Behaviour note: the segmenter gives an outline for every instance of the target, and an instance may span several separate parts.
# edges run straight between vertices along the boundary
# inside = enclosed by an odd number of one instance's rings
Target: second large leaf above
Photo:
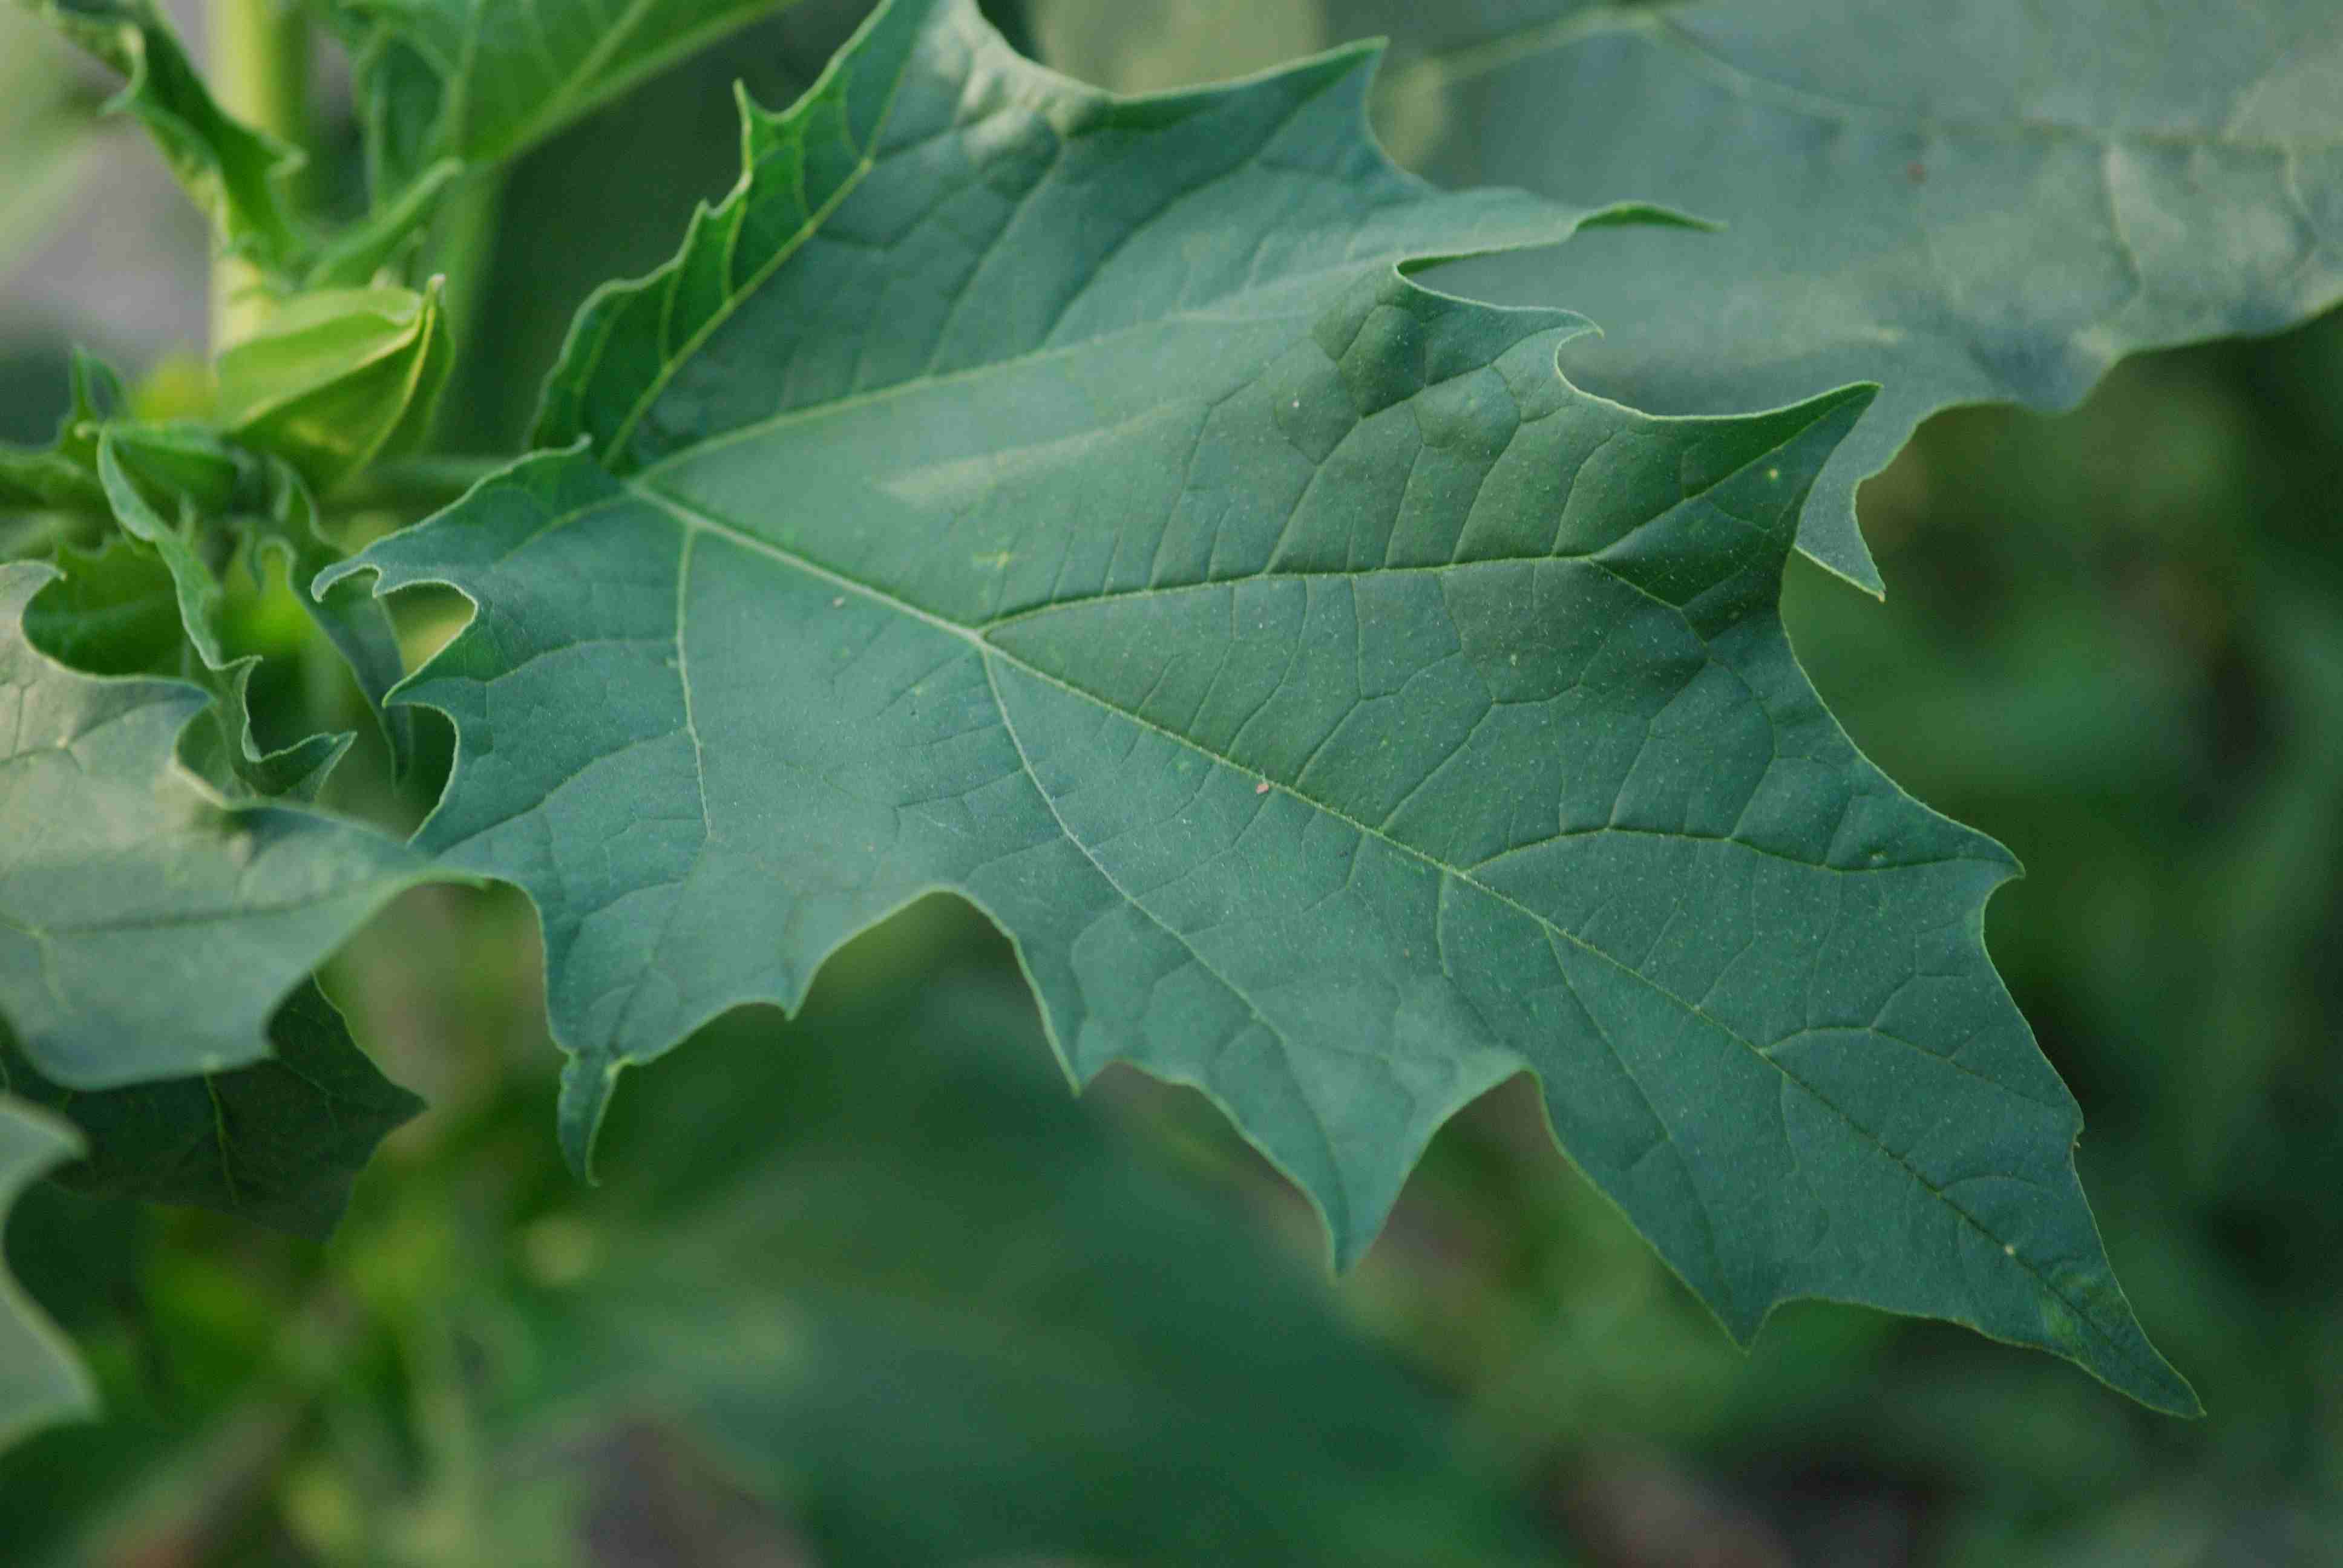
[[[1659,412],[1719,412],[1788,401],[1856,377],[1883,382],[1881,397],[1827,465],[1806,508],[1800,547],[1828,568],[1875,591],[1881,581],[1855,522],[1854,495],[1936,409],[1985,400],[2071,407],[2119,357],[2166,345],[2283,328],[2343,300],[2343,12],[2329,0],[2066,0],[2047,6],[2025,0],[1712,0],[1613,5],[1593,0],[1036,0],[1046,56],[1109,82],[1174,80],[1262,42],[1391,35],[1396,60],[1379,95],[1379,121],[1408,163],[1441,179],[1514,184],[1574,201],[1659,200],[1725,224],[1722,234],[1616,239],[1476,264],[1452,286],[1482,297],[1567,304],[1600,323],[1606,336],[1573,346],[1568,364],[1595,389]]]
[[[1980,910],[2011,864],[1997,846],[1916,805],[1855,752],[1802,678],[1774,608],[1803,499],[1870,396],[1860,387],[1751,418],[1655,419],[1575,392],[1554,369],[1575,317],[1472,306],[1409,283],[1403,263],[1567,236],[1584,215],[1513,193],[1441,194],[1390,166],[1363,132],[1369,54],[1340,53],[1232,87],[1132,100],[1085,90],[1016,57],[963,0],[909,0],[883,8],[802,104],[747,123],[748,176],[661,272],[589,303],[548,396],[540,455],[357,560],[386,588],[446,581],[478,605],[475,622],[407,689],[458,723],[456,776],[420,840],[449,868],[518,882],[542,911],[556,1035],[571,1053],[562,1132],[582,1164],[617,1074],[739,1001],[795,1002],[839,942],[932,888],[969,896],[1015,940],[1066,1066],[1084,1081],[1118,1058],[1206,1091],[1321,1206],[1341,1260],[1365,1248],[1433,1129],[1493,1083],[1534,1071],[1560,1140],[1739,1336],[1785,1298],[1821,1295],[1946,1317],[2066,1354],[2151,1404],[2194,1403],[2141,1334],[2109,1272],[2070,1161],[2080,1119],[1985,958]]]

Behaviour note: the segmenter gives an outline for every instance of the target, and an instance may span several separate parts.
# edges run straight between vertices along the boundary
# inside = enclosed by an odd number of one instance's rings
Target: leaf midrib
[[[2060,1302],[2103,1343],[2119,1364],[2139,1365],[2087,1307],[2061,1290],[2026,1255],[1933,1182],[1839,1105],[1732,1027],[1635,968],[1477,878],[1345,812],[1214,750],[1192,738],[1155,724],[1020,658],[973,629],[698,511],[672,497],[622,479],[625,490],[651,505],[686,529],[706,532],[916,620],[968,644],[987,660],[995,659],[1190,749],[1222,767],[1283,791],[1358,832],[1506,907],[1547,933],[1620,972],[1746,1050],[1842,1121],[1869,1146],[1898,1166],[1911,1181],[1994,1245],[2031,1280],[2039,1292]],[[1635,591],[1674,613],[1680,613],[1637,585],[1627,583]],[[1576,994],[1566,972],[1557,970],[1564,985]],[[1675,1134],[1661,1121],[1673,1145]]]

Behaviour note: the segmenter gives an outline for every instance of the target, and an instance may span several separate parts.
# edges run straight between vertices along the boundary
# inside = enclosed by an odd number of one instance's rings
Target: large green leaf
[[[202,690],[177,681],[86,677],[58,665],[28,643],[21,626],[27,600],[56,573],[48,566],[24,562],[0,568],[0,1006],[26,1057],[46,1079],[80,1091],[229,1069],[267,1055],[265,1025],[281,1000],[391,896],[430,873],[417,852],[369,828],[284,805],[226,805],[172,764],[178,734],[207,704]]]
[[[1806,686],[1775,615],[1777,584],[1807,488],[1869,399],[1861,388],[1754,418],[1655,419],[1576,392],[1554,369],[1575,317],[1473,306],[1414,286],[1395,263],[1569,233],[1575,215],[1514,194],[1440,195],[1385,164],[1363,133],[1370,55],[1352,50],[1233,87],[1139,100],[1093,94],[1019,60],[959,0],[887,7],[795,111],[748,116],[749,176],[661,273],[590,303],[548,392],[541,434],[586,447],[538,456],[346,568],[461,588],[478,616],[407,692],[457,720],[457,774],[418,840],[451,868],[518,882],[542,911],[570,1153],[582,1163],[616,1075],[739,1000],[795,1000],[832,947],[908,899],[941,886],[975,900],[1016,941],[1065,1063],[1081,1080],[1118,1058],[1205,1090],[1318,1201],[1344,1261],[1369,1243],[1431,1131],[1464,1101],[1513,1073],[1536,1073],[1560,1140],[1739,1336],[1785,1298],[1819,1295],[1944,1316],[2066,1354],[2151,1404],[2187,1409],[2193,1397],[2144,1340],[2109,1272],[2070,1161],[2080,1120],[1985,957],[1980,914],[2008,855],[1907,799],[1856,753]]]
[[[96,1395],[87,1372],[64,1337],[0,1266],[0,1450],[39,1426],[96,1412]],[[0,1224],[18,1192],[48,1168],[74,1156],[77,1144],[70,1129],[48,1114],[13,1098],[0,1094]]]
[[[386,200],[445,169],[487,166],[513,156],[685,55],[792,0],[634,0],[625,6],[605,7],[586,0],[334,0],[330,8],[351,42],[374,184]]]
[[[1881,583],[1854,520],[1855,487],[1886,465],[1921,419],[1948,405],[1990,400],[2070,407],[2119,356],[2163,345],[2281,328],[2343,299],[2343,15],[2331,1],[2126,0],[1951,0],[1918,6],[1903,0],[1712,0],[1697,5],[1608,5],[1583,0],[1472,0],[1433,6],[1387,0],[1217,0],[1099,7],[1088,0],[1042,0],[1042,39],[1071,69],[1155,75],[1181,61],[1173,43],[1262,34],[1264,12],[1303,35],[1394,35],[1403,57],[1383,93],[1381,118],[1412,164],[1440,178],[1516,184],[1573,201],[1655,199],[1726,224],[1723,235],[1603,239],[1558,253],[1482,261],[1447,282],[1476,297],[1568,303],[1606,332],[1570,350],[1573,377],[1644,409],[1694,413],[1776,404],[1859,377],[1884,383],[1880,397],[1825,467],[1807,505],[1799,544],[1823,564],[1875,591]]]
[[[353,1041],[341,1015],[313,981],[303,981],[267,1024],[271,1057],[238,1070],[79,1093],[46,1081],[23,1054],[0,1020],[0,1089],[48,1109],[77,1128],[85,1151],[53,1178],[81,1193],[210,1208],[296,1234],[322,1239],[340,1218],[353,1183],[381,1139],[422,1110],[422,1101],[385,1079]]]
[[[981,1562],[1489,1563],[1532,1558],[1488,1483],[1460,1462],[1444,1410],[1342,1327],[1319,1289],[1091,1111],[1069,1102],[1028,1009],[997,985],[941,974],[782,1031],[768,1013],[745,1015],[647,1079],[611,1141],[623,1174],[574,1211],[543,1221],[522,1250],[537,1280],[482,1320],[513,1325],[488,1362],[501,1376],[484,1427],[521,1455],[487,1488],[535,1561],[556,1562],[585,1517],[658,1483],[633,1466],[603,1483],[589,1460],[526,1463],[551,1432],[576,1456],[595,1434],[657,1432],[668,1450],[701,1451],[781,1512],[822,1563],[840,1565]]]
[[[307,246],[288,211],[280,182],[300,155],[228,115],[216,102],[167,20],[150,0],[22,0],[23,4],[127,79],[107,108],[131,115],[149,132],[178,180],[212,221],[222,246],[271,272],[285,273],[299,266]]]

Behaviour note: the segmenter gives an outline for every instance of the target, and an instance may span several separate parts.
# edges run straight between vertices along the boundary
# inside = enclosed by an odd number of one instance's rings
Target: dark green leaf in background
[[[377,198],[387,201],[446,167],[478,168],[513,156],[687,54],[790,0],[654,0],[608,9],[583,0],[530,0],[525,6],[489,0],[335,0],[330,9],[352,47]]]
[[[91,678],[63,668],[30,645],[21,627],[26,603],[56,572],[51,567],[24,562],[0,568],[0,1006],[26,1057],[45,1078],[81,1090],[231,1069],[266,1055],[265,1025],[281,1000],[391,896],[430,873],[414,850],[372,829],[284,805],[224,805],[172,764],[178,736],[207,701],[201,690],[174,680]]]
[[[1778,579],[1814,478],[1869,401],[1860,389],[1749,419],[1654,419],[1574,391],[1553,368],[1575,317],[1474,307],[1408,283],[1395,263],[1566,236],[1578,216],[1514,194],[1440,195],[1389,167],[1363,134],[1368,55],[1351,51],[1225,90],[1114,100],[1030,67],[956,0],[887,7],[796,111],[748,116],[749,176],[660,274],[590,303],[548,391],[540,437],[588,449],[538,457],[357,561],[384,588],[451,582],[481,607],[474,623],[408,689],[458,722],[458,773],[419,840],[451,868],[518,882],[542,912],[556,1032],[568,1050],[564,1141],[582,1163],[618,1072],[740,1000],[794,1001],[839,941],[930,888],[964,891],[1016,940],[1066,1065],[1084,1081],[1118,1058],[1207,1091],[1318,1202],[1345,1261],[1365,1248],[1432,1131],[1494,1082],[1533,1071],[1562,1142],[1741,1338],[1784,1298],[1824,1296],[1945,1317],[2066,1355],[2160,1409],[2195,1402],[2141,1335],[2106,1263],[2070,1161],[2080,1119],[1985,958],[1981,912],[2009,857],[1913,802],[1857,755],[1804,681],[1775,612]]]
[[[0,1266],[0,1450],[35,1428],[61,1420],[96,1413],[96,1397],[87,1375],[69,1344]],[[71,1130],[49,1114],[0,1094],[0,1224],[4,1224],[10,1206],[25,1184],[76,1151]]]
[[[342,1017],[312,980],[300,985],[268,1021],[269,1059],[232,1070],[84,1093],[63,1089],[40,1075],[0,1023],[0,1088],[75,1125],[85,1152],[52,1174],[64,1186],[91,1195],[205,1207],[298,1235],[323,1239],[347,1205],[350,1186],[381,1139],[422,1110],[422,1101],[385,1079],[353,1041]]]
[[[42,648],[86,673],[155,673],[194,679],[216,697],[196,771],[224,791],[311,798],[340,756],[347,738],[295,736],[284,754],[265,756],[253,738],[245,693],[256,658],[230,655],[220,619],[227,578],[240,568],[258,577],[273,563],[304,584],[342,555],[323,535],[310,488],[285,458],[240,447],[205,424],[125,420],[121,390],[106,367],[78,352],[73,358],[74,403],[52,445],[42,448],[0,447],[0,508],[40,514],[65,508],[119,525],[94,549],[69,549],[55,558],[66,580],[34,612]],[[413,436],[446,373],[446,340],[434,297],[371,290],[327,325],[357,331],[287,352],[286,338],[303,342],[304,306],[327,297],[303,296],[292,308],[296,327],[228,353],[230,405],[246,417],[246,437],[281,446],[332,476]],[[383,700],[404,669],[393,627],[378,604],[354,589],[299,599],[349,668],[384,729],[401,773],[413,759],[412,717],[385,712]],[[159,572],[176,598],[183,635],[157,646],[144,621]],[[136,628],[131,646],[109,646],[115,633]],[[27,529],[28,554],[51,536]]]
[[[1874,592],[1881,583],[1854,519],[1855,487],[1886,465],[1926,416],[1949,405],[2000,400],[2071,407],[2119,357],[2158,346],[2283,328],[2343,298],[2343,127],[2334,107],[2343,72],[2343,11],[2328,0],[2212,7],[2115,0],[1956,0],[1917,6],[1906,0],[1716,0],[1696,5],[1613,5],[1580,0],[1227,0],[1094,6],[1090,0],[1036,0],[1045,59],[1110,84],[1207,59],[1221,72],[1270,62],[1230,55],[1226,40],[1282,38],[1394,36],[1399,56],[1380,96],[1380,120],[1410,165],[1447,182],[1518,185],[1574,202],[1659,200],[1727,226],[1721,236],[1595,236],[1565,251],[1487,259],[1443,280],[1474,297],[1568,305],[1605,329],[1569,351],[1568,370],[1592,388],[1657,413],[1770,407],[1859,377],[1883,383],[1880,397],[1823,471],[1801,524],[1801,548]]]

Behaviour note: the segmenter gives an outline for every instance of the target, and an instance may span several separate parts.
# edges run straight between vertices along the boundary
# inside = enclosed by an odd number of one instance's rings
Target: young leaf
[[[96,1396],[88,1374],[66,1340],[0,1265],[0,1450],[45,1424],[96,1414]],[[69,1127],[49,1115],[11,1097],[0,1094],[0,1224],[18,1193],[43,1171],[73,1156],[78,1145]]]
[[[244,692],[254,659],[227,655],[216,619],[225,592],[219,575],[241,551],[283,562],[293,580],[305,583],[341,556],[319,533],[314,502],[301,478],[281,461],[242,451],[202,425],[141,423],[108,417],[121,399],[102,366],[75,356],[75,407],[51,448],[0,452],[0,487],[15,473],[24,480],[17,495],[0,488],[0,506],[53,495],[55,504],[97,509],[155,554],[148,565],[168,571],[185,639],[167,660],[129,658],[105,646],[107,626],[125,618],[145,630],[155,574],[124,553],[67,553],[57,559],[67,580],[50,595],[41,644],[70,666],[88,671],[158,673],[190,677],[211,690],[226,743],[205,751],[216,765],[197,769],[216,789],[309,797],[344,749],[342,739],[308,738],[292,749],[298,756],[264,757],[253,743]],[[381,606],[354,589],[303,599],[314,621],[348,664],[385,729],[396,767],[403,773],[412,755],[412,717],[386,711],[383,701],[404,670],[394,630]],[[77,609],[76,624],[61,624],[67,597]]]
[[[394,201],[423,182],[444,183],[457,169],[490,165],[516,156],[681,56],[792,0],[652,0],[609,9],[578,0],[336,0],[333,12],[351,46],[374,187],[380,201]]]
[[[239,1067],[267,1054],[265,1025],[281,1000],[391,896],[431,874],[417,853],[369,828],[282,805],[226,806],[172,765],[176,737],[208,700],[198,689],[173,680],[93,678],[62,668],[29,644],[21,625],[26,602],[56,572],[44,564],[0,567],[0,1007],[25,1055],[45,1079],[81,1091]]]
[[[277,182],[300,158],[296,151],[226,114],[215,101],[169,24],[149,0],[23,0],[27,6],[127,79],[107,108],[134,115],[148,131],[182,186],[212,221],[222,246],[271,273],[288,274],[297,269],[307,246],[290,217]]]
[[[1654,419],[1574,391],[1554,368],[1577,317],[1473,306],[1412,285],[1397,263],[1567,234],[1575,216],[1515,194],[1440,195],[1388,166],[1363,132],[1369,54],[1353,50],[1232,87],[1134,100],[1091,93],[1019,60],[958,0],[883,7],[797,109],[749,115],[745,180],[661,272],[589,304],[548,391],[542,433],[585,447],[537,457],[354,562],[384,588],[449,582],[479,606],[474,623],[407,689],[458,726],[456,777],[418,839],[451,868],[519,883],[542,911],[556,1033],[568,1050],[563,1138],[582,1165],[616,1074],[739,1000],[795,1000],[840,940],[931,888],[965,893],[1016,941],[1065,1063],[1081,1080],[1119,1058],[1210,1092],[1322,1207],[1343,1261],[1367,1245],[1433,1129],[1500,1079],[1535,1072],[1563,1143],[1740,1337],[1786,1297],[1827,1296],[1946,1317],[2065,1354],[2160,1408],[2194,1402],[2141,1334],[2110,1274],[2070,1161],[2080,1117],[1994,975],[1982,946],[1982,902],[2013,868],[2004,850],[1913,803],[1855,752],[1803,678],[1775,608],[1799,507],[1868,391],[1750,418]]]
[[[232,1070],[76,1094],[42,1077],[0,1022],[0,1087],[74,1123],[86,1152],[52,1175],[60,1184],[87,1194],[209,1208],[298,1235],[323,1239],[339,1219],[357,1175],[384,1137],[422,1110],[422,1101],[384,1078],[352,1040],[341,1016],[313,980],[304,980],[268,1021],[269,1059]]]
[[[411,450],[423,438],[450,365],[452,347],[441,302],[441,284],[435,278],[423,293],[391,287],[323,290],[296,296],[271,312],[257,332],[221,354],[216,363],[218,417],[237,441],[281,456],[322,493],[373,462]]]
[[[206,537],[205,514],[224,504],[239,479],[237,456],[205,429],[124,426],[103,428],[97,447],[98,475],[117,521],[128,536],[153,549],[172,581],[189,658],[182,658],[180,672],[210,694],[209,724],[189,730],[178,754],[193,773],[222,795],[313,800],[349,745],[350,736],[311,735],[275,752],[263,752],[252,724],[247,690],[257,656],[230,659],[220,640],[218,614],[226,594],[210,556],[233,547],[234,540]],[[129,466],[134,461],[146,472],[171,474],[181,516],[169,521],[150,504]]]
[[[1879,398],[1823,471],[1802,521],[1802,549],[1875,593],[1882,585],[1854,518],[1854,495],[1936,409],[1987,400],[2069,408],[2119,357],[2161,346],[2283,328],[2343,299],[2343,124],[2334,104],[2343,50],[2334,0],[2138,5],[2136,0],[1992,0],[1712,1],[1628,6],[1580,0],[1474,0],[1425,6],[1401,0],[1144,0],[1118,9],[1117,37],[1154,25],[1204,35],[1269,8],[1303,13],[1336,38],[1391,34],[1403,58],[1382,94],[1381,119],[1404,135],[1413,164],[1438,179],[1519,185],[1570,201],[1651,198],[1725,224],[1722,234],[1615,241],[1476,263],[1449,285],[1477,297],[1569,303],[1605,329],[1570,350],[1571,374],[1641,408],[1685,413],[1773,406],[1858,377],[1885,384]],[[1043,35],[1076,46],[1109,41],[1053,18],[1091,0],[1049,0]]]

